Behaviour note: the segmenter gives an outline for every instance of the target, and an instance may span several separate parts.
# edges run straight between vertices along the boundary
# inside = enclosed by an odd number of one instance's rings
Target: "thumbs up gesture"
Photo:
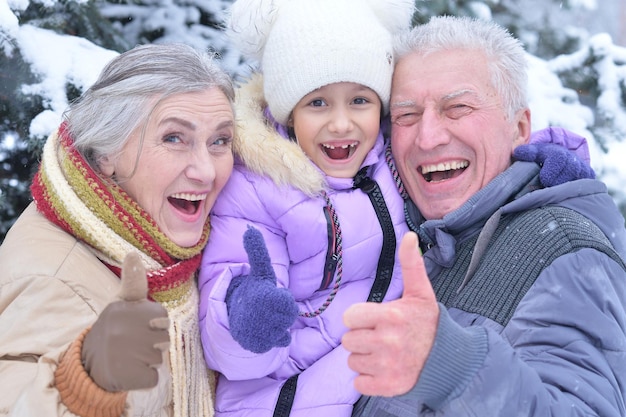
[[[342,338],[343,347],[351,353],[348,359],[348,366],[359,374],[354,381],[355,388],[364,395],[392,396],[404,394],[413,388],[417,381],[433,345],[439,318],[439,308],[418,247],[417,234],[410,232],[403,237],[398,253],[403,275],[404,290],[402,298],[384,303],[356,303],[346,310],[343,317],[345,325],[350,329]]]
[[[293,297],[287,288],[277,288],[277,279],[262,235],[257,229],[250,227],[244,234],[244,247],[248,255],[250,266],[250,275],[233,278],[227,292],[226,301],[231,335],[243,348],[254,353],[264,353],[275,347],[288,346],[292,340],[288,330],[298,316],[298,309]]]
[[[130,252],[125,259],[122,267],[121,288],[117,301],[110,303],[102,312],[85,337],[81,354],[85,369],[96,384],[107,391],[114,392],[150,388],[156,386],[158,379],[157,365],[163,362],[163,352],[169,348],[168,318],[167,312],[160,304],[147,299],[148,287],[145,269],[138,254]]]

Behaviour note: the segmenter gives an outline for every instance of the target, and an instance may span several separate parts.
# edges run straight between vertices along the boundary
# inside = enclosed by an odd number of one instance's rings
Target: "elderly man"
[[[601,181],[583,179],[548,188],[541,188],[537,163],[510,160],[516,146],[528,142],[532,126],[525,92],[527,79],[523,46],[507,32],[493,23],[463,18],[441,17],[414,29],[398,42],[398,62],[394,76],[391,103],[393,156],[407,193],[407,222],[414,233],[405,235],[399,254],[403,268],[404,292],[402,299],[382,304],[365,303],[352,306],[343,317],[350,330],[343,338],[343,345],[350,353],[349,366],[359,374],[354,383],[364,396],[355,407],[353,416],[570,416],[575,415],[626,416],[626,233],[623,219]]]

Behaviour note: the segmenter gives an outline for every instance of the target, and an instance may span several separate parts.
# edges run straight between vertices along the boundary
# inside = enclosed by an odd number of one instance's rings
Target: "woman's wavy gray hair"
[[[525,51],[520,41],[512,36],[506,29],[495,23],[467,17],[440,16],[433,18],[427,23],[416,27],[396,39],[395,50],[398,60],[407,55],[414,53],[424,56],[434,52],[459,49],[464,50],[474,50],[483,52],[487,59],[492,83],[499,95],[509,118],[513,118],[517,111],[528,107],[527,90],[528,77],[527,72],[527,61]]]
[[[119,55],[106,65],[96,82],[68,107],[64,115],[77,149],[93,167],[101,156],[117,157],[131,134],[141,123],[145,123],[157,102],[174,94],[204,91],[215,87],[222,91],[233,106],[234,96],[234,89],[231,78],[217,63],[214,54],[198,51],[190,46],[182,44],[149,44],[136,47]]]

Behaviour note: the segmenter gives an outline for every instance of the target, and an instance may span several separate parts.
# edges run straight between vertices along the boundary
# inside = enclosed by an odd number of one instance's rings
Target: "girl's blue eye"
[[[311,101],[310,105],[316,107],[320,107],[324,105],[325,104],[324,100],[320,99],[316,99],[312,101]]]

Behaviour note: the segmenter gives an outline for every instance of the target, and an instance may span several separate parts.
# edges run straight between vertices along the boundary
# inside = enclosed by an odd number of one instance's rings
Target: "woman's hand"
[[[137,253],[130,253],[124,261],[121,279],[120,301],[114,301],[105,308],[85,337],[82,349],[82,358],[85,369],[96,384],[107,391],[114,392],[150,388],[156,386],[158,379],[157,366],[163,362],[163,352],[169,348],[169,321],[166,310],[160,304],[147,299],[148,290],[146,272]]]

